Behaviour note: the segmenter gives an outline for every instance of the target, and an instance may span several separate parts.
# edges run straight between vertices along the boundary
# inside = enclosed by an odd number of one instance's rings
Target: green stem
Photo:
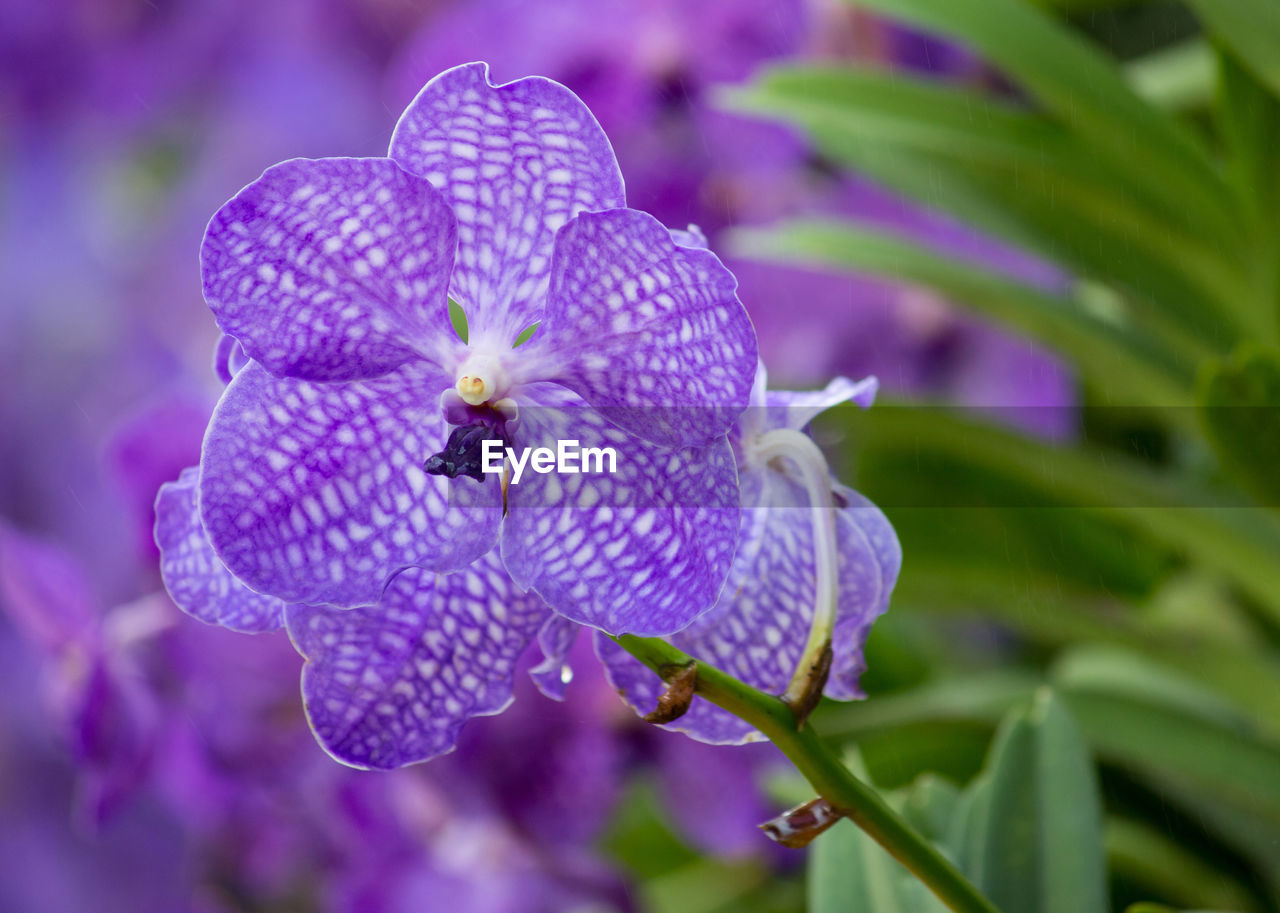
[[[660,639],[625,635],[615,638],[618,644],[655,672],[696,661],[696,692],[711,702],[756,727],[790,759],[821,796],[863,830],[926,885],[946,905],[956,913],[998,913],[995,907],[970,884],[954,865],[908,825],[873,790],[850,773],[810,726],[797,728],[795,715],[780,699],[765,694],[710,665],[694,659]]]

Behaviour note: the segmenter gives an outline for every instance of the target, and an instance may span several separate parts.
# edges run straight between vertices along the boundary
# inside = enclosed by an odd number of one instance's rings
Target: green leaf
[[[1061,661],[1053,677],[1096,751],[1110,761],[1140,772],[1156,772],[1162,777],[1175,779],[1214,797],[1218,806],[1280,830],[1280,744],[1258,732],[1241,714],[1194,682],[1125,651],[1094,649],[1077,651]]]
[[[1051,681],[1099,760],[1124,769],[1151,786],[1171,805],[1182,807],[1209,830],[1257,862],[1270,879],[1272,894],[1280,900],[1280,871],[1268,871],[1280,841],[1280,742],[1219,696],[1201,687],[1194,666],[1181,673],[1126,650],[1092,647],[1070,651],[1057,664]],[[1004,672],[941,681],[905,692],[877,697],[863,703],[822,706],[814,723],[831,737],[863,743],[875,736],[889,741],[897,733],[932,727],[944,729],[962,723],[994,727],[1006,711],[1027,706],[1036,678]],[[970,844],[969,829],[975,827],[972,808],[980,806],[977,787],[962,794],[949,845],[962,849]],[[1257,687],[1273,697],[1280,681],[1274,674],[1270,682],[1258,682]],[[1202,892],[1200,902],[1211,900]]]
[[[1096,913],[1107,908],[1107,883],[1102,847],[1101,807],[1091,758],[1069,711],[1049,690],[1040,691],[1033,706],[1008,718],[997,736],[984,774],[972,788],[974,793],[960,852],[962,865],[978,887],[1001,909],[1023,913]]]
[[[660,798],[653,783],[637,779],[628,784],[626,792],[610,820],[609,828],[601,842],[606,852],[639,879],[649,880],[681,869],[697,861],[697,854],[682,843],[672,832],[666,821]]]
[[[1276,847],[1280,845],[1280,741],[1261,732],[1212,696],[1201,692],[1193,678],[1178,676],[1127,654],[1096,650],[1080,652],[1065,659],[1055,676],[1096,751],[1109,762],[1125,767],[1153,787],[1163,799],[1188,810],[1203,826],[1237,848],[1257,865],[1273,900],[1280,903],[1280,870],[1274,867]]]
[[[924,773],[933,772],[958,782],[967,782],[980,771],[990,740],[990,727],[959,722],[905,724],[892,732],[866,736],[858,743],[871,780],[883,789],[904,789]]]
[[[1153,470],[1146,465],[1114,453],[1047,444],[987,424],[959,418],[935,408],[877,408],[856,416],[844,409],[852,439],[871,442],[878,459],[890,462],[895,449],[899,454],[901,475],[913,478],[912,470],[933,456],[959,462],[1005,480],[1005,489],[979,489],[995,499],[989,502],[976,501],[974,489],[937,490],[925,487],[921,501],[883,500],[875,490],[866,491],[896,521],[901,507],[927,508],[936,518],[950,508],[1017,507],[1018,501],[1000,500],[1030,487],[1059,507],[1078,507],[1122,523],[1159,544],[1178,551],[1238,583],[1275,619],[1280,617],[1280,521],[1264,510],[1245,510],[1226,493],[1206,490],[1189,479]],[[854,453],[848,476],[857,476],[858,454]]]
[[[1219,195],[1202,201],[1172,200],[1167,187],[1147,186],[1145,163],[1105,158],[1091,141],[1023,105],[933,80],[856,66],[784,65],[767,68],[750,87],[725,89],[720,97],[733,108],[775,116],[803,126],[825,143],[833,154],[842,155],[851,142],[875,142],[906,150],[940,156],[943,160],[1019,174],[1024,184],[1035,176],[1080,200],[1082,210],[1133,219],[1143,216],[1165,219],[1190,235],[1209,218],[1213,227],[1236,235],[1239,228],[1230,221],[1235,212]],[[1102,193],[1123,197],[1107,209],[1095,196]],[[1155,226],[1155,221],[1134,223]]]
[[[512,348],[517,348],[533,337],[540,327],[540,321],[532,324],[520,332],[513,344]]]
[[[1259,907],[1251,894],[1236,880],[1191,850],[1172,840],[1164,830],[1139,821],[1125,818],[1111,818],[1107,821],[1105,842],[1112,875],[1182,904],[1198,907],[1229,909],[1258,913]]]
[[[1140,705],[1167,708],[1185,718],[1232,730],[1247,731],[1251,728],[1248,722],[1231,704],[1184,676],[1126,650],[1105,646],[1089,645],[1067,653],[1055,667],[1053,678],[1058,688],[1073,699],[1080,695],[1105,694],[1108,700],[1121,699]]]
[[[1030,0],[1038,5],[1049,9],[1072,13],[1137,5],[1146,0]]]
[[[991,729],[1010,708],[1027,704],[1040,680],[1033,676],[1012,672],[994,672],[987,675],[950,679],[936,685],[930,684],[895,693],[877,695],[873,700],[851,703],[824,702],[815,715],[815,725],[829,738],[857,743],[871,779],[882,788],[894,789],[906,787],[926,772],[939,773],[957,782],[966,782],[980,770],[989,744]]]
[[[1087,272],[1122,284],[1158,306],[1157,315],[1176,315],[1190,331],[1215,339],[1227,333],[1228,311],[1222,302],[1235,303],[1239,295],[1239,219],[1219,192],[1202,204],[1164,188],[1144,188],[1132,175],[1100,157],[1092,146],[1045,119],[960,89],[878,73],[836,68],[771,69],[749,89],[726,92],[731,108],[775,117],[804,127],[828,155],[929,205],[939,206],[984,228]]]
[[[1280,844],[1280,826],[1266,818],[1254,816],[1251,811],[1223,801],[1214,793],[1206,791],[1195,781],[1153,770],[1144,773],[1143,778],[1160,796],[1162,800],[1186,809],[1204,829],[1232,846],[1252,864],[1259,877],[1259,887],[1266,891],[1273,907],[1280,907],[1280,868],[1275,865],[1276,849]]]
[[[1266,84],[1275,95],[1280,96],[1280,5],[1271,0],[1187,0],[1206,26],[1234,50],[1259,80]]]
[[[970,45],[1033,94],[1064,123],[1111,154],[1116,161],[1139,162],[1150,169],[1148,179],[1152,187],[1164,186],[1174,195],[1215,193],[1219,182],[1206,151],[1170,119],[1141,100],[1126,84],[1122,75],[1106,56],[1047,14],[1019,0],[856,0],[856,4],[908,22],[929,31],[945,33]]]
[[[916,830],[936,844],[944,844],[958,808],[959,790],[949,781],[931,774],[924,774],[914,782],[902,807],[902,815]]]
[[[1141,902],[1127,907],[1125,913],[1179,913],[1172,908],[1158,904],[1146,902]],[[1228,911],[1194,910],[1189,910],[1180,912],[1183,913],[1228,913]]]
[[[1161,49],[1124,65],[1126,79],[1135,92],[1152,104],[1164,109],[1177,110],[1206,107],[1212,102],[1218,82],[1218,64],[1212,47],[1202,39],[1195,39]]]
[[[1203,687],[1186,672],[1179,672],[1129,650],[1107,647],[1084,647],[1068,652],[1055,667],[1051,680],[1095,752],[1105,760],[1162,783],[1174,782],[1240,820],[1249,819],[1265,830],[1280,834],[1280,740],[1263,730],[1231,703]],[[1037,679],[1024,674],[1002,672],[942,681],[857,704],[823,706],[815,721],[831,738],[865,740],[915,727],[939,727],[961,723],[993,726],[1007,710],[1025,705]],[[1257,686],[1274,692],[1280,685],[1280,676]]]
[[[812,849],[808,875],[809,913],[847,913],[859,910],[873,910],[877,913],[945,913],[946,909],[930,892],[884,850],[849,821],[843,820],[816,840]]]
[[[1228,51],[1220,54],[1220,97],[1215,110],[1226,153],[1226,175],[1249,205],[1249,215],[1254,228],[1248,253],[1248,273],[1256,290],[1253,298],[1263,338],[1280,339],[1280,170],[1276,166],[1275,150],[1280,147],[1280,97],[1269,93],[1247,69]]]
[[[1143,402],[1166,403],[1184,402],[1192,382],[1192,366],[1156,346],[1148,337],[1088,311],[1075,302],[926,249],[909,240],[854,223],[792,222],[770,229],[742,229],[730,236],[729,245],[744,256],[812,266],[826,266],[930,287],[952,301],[1021,332],[1066,354],[1080,370],[1100,384],[1127,389]]]
[[[974,605],[1013,613],[1045,631],[1052,638],[1088,637],[1098,626],[1092,622],[1096,612],[1077,617],[1060,610],[1063,599],[1144,598],[1169,571],[1169,549],[1135,535],[1112,516],[1099,511],[1061,509],[1081,502],[1067,499],[1052,484],[1024,478],[977,458],[968,441],[970,434],[985,434],[988,425],[964,423],[932,408],[896,406],[882,401],[876,409],[856,416],[852,409],[832,410],[819,425],[820,432],[852,441],[845,470],[860,490],[887,512],[911,561],[903,568],[896,599],[959,609]],[[917,435],[917,424],[933,425],[936,417],[940,434],[937,440]]]
[[[1001,670],[923,685],[907,691],[877,696],[872,700],[849,703],[827,703],[820,708],[815,718],[816,725],[831,738],[856,739],[871,733],[889,730],[911,722],[974,722],[991,724],[1003,718],[1009,710],[1027,703],[1041,682],[1039,676],[1008,670]]]
[[[1280,142],[1280,98],[1268,93],[1252,74],[1229,52],[1221,52],[1218,57],[1220,70],[1219,97],[1215,112],[1227,153],[1227,174],[1241,197],[1250,204],[1259,223],[1275,232],[1280,218],[1280,177],[1275,166],[1275,151]]]
[[[469,330],[465,312],[461,305],[450,296],[448,299],[448,306],[450,322],[455,332],[463,343],[467,343]]]
[[[1267,507],[1280,507],[1280,357],[1271,351],[1248,347],[1227,361],[1207,365],[1199,391],[1200,414],[1205,435],[1213,446],[1223,469],[1257,497]]]

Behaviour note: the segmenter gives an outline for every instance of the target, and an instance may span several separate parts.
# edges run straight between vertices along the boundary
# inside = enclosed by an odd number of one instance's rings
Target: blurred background
[[[487,913],[935,910],[852,830],[803,853],[769,846],[754,826],[808,793],[770,746],[715,750],[645,726],[612,694],[588,655],[561,705],[521,682],[512,712],[470,724],[455,755],[393,774],[358,773],[331,762],[309,736],[297,689],[301,662],[283,634],[247,637],[204,626],[177,611],[160,588],[151,530],[155,490],[194,462],[219,385],[210,365],[217,331],[201,299],[197,247],[209,216],[267,166],[285,158],[384,154],[397,114],[429,78],[451,65],[485,59],[500,81],[537,73],[564,82],[590,105],[616,147],[631,204],[675,227],[698,224],[736,274],[775,387],[818,386],[835,374],[879,376],[883,402],[864,416],[842,408],[816,429],[839,474],[882,506],[900,531],[906,557],[898,594],[868,645],[867,702],[821,708],[814,724],[957,858],[987,854],[991,895],[1010,913],[1033,910],[1008,892],[1057,870],[993,835],[1003,830],[1070,864],[1087,909],[1280,911],[1280,419],[1280,8],[1270,1],[969,0],[7,0],[0,9],[0,836],[0,911],[473,911]],[[989,827],[956,824],[977,789],[1042,797]],[[887,876],[898,906],[859,905],[858,885]],[[1096,847],[1053,842],[1094,828]]]

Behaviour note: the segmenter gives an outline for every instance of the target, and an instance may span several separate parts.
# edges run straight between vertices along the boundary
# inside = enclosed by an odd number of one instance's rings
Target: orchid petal
[[[344,384],[318,384],[273,376],[255,362],[242,370],[229,385],[214,414],[201,457],[200,499],[203,522],[218,557],[252,589],[292,602],[353,606],[377,603],[387,580],[409,565],[447,571],[468,564],[495,544],[501,516],[501,494],[496,480],[446,479],[424,473],[422,461],[442,447],[448,430],[438,411],[439,393],[448,381],[420,361],[378,379]]]
[[[809,391],[768,391],[766,398],[770,426],[802,430],[806,427],[821,413],[834,406],[848,402],[852,402],[864,409],[872,406],[879,387],[879,381],[874,376],[855,381],[847,377],[840,376],[832,379],[823,390]]]
[[[656,219],[635,210],[617,209],[580,214],[557,238],[547,313],[542,330],[530,343],[526,373],[565,385],[620,427],[649,441],[669,447],[705,445],[727,432],[747,404],[757,364],[756,339],[749,319],[736,294],[736,280],[712,252],[703,248],[680,246]]]
[[[390,769],[425,760],[452,750],[464,723],[474,717],[500,713],[511,701],[517,661],[549,614],[544,604],[531,594],[518,594],[494,553],[463,570],[442,576],[411,568],[390,583],[380,605],[361,609],[291,606],[287,611],[288,629],[299,651],[308,659],[303,674],[303,694],[312,728],[321,745],[340,762],[360,768]]]
[[[509,346],[522,330],[542,318],[555,232],[580,211],[623,206],[623,184],[611,146],[591,112],[570,90],[550,80],[536,76],[496,86],[489,81],[487,64],[475,63],[452,68],[431,80],[403,113],[392,137],[389,156],[406,169],[429,180],[444,195],[457,218],[459,249],[451,289],[466,311],[472,339],[495,336]]]
[[[224,386],[230,383],[236,374],[248,364],[250,360],[245,352],[239,340],[232,336],[223,334],[216,345],[213,360],[213,368],[215,374]]]
[[[862,611],[838,611],[832,637],[834,655],[831,673],[824,693],[835,700],[850,700],[865,697],[858,681],[866,665],[863,650],[872,622],[887,610],[891,593],[901,569],[902,551],[898,538],[887,517],[869,500],[854,490],[838,484],[834,487],[837,501],[844,504],[837,516],[837,535],[841,542],[860,543],[866,549],[860,561],[871,555],[878,570],[878,596],[875,574],[864,572],[860,578],[841,566],[841,599],[856,602],[863,606]],[[860,579],[865,589],[855,591]]]
[[[616,455],[616,472],[538,473],[526,470],[520,482],[508,485],[509,512],[502,538],[502,556],[517,584],[535,589],[556,612],[573,621],[616,634],[665,635],[681,629],[715,603],[727,575],[737,536],[738,493],[733,455],[725,438],[705,447],[673,451],[642,442],[613,427],[599,412],[544,385],[536,395],[539,405],[523,407],[514,440],[520,448],[555,447],[558,441],[577,440],[581,449],[612,447]]]
[[[460,345],[448,322],[446,294],[456,246],[456,227],[447,203],[430,184],[385,159],[330,158],[316,160],[296,159],[273,166],[224,205],[210,221],[201,251],[204,292],[222,330],[240,340],[246,353],[276,375],[318,381],[348,380],[381,376],[420,356],[442,364],[448,345]]]
[[[201,621],[245,633],[253,633],[278,630],[283,624],[284,603],[276,598],[254,592],[233,576],[215,555],[199,516],[197,498],[199,470],[195,467],[183,470],[178,480],[161,486],[156,502],[156,540],[161,552],[160,570],[166,588],[179,608]]]
[[[530,676],[540,691],[547,697],[558,701],[564,699],[568,685],[572,677],[572,672],[567,662],[567,658],[577,639],[582,626],[560,615],[552,614],[538,633],[538,643],[543,655],[542,662],[530,669]]]

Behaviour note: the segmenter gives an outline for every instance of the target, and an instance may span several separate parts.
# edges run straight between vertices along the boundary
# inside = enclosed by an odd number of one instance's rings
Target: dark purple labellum
[[[464,475],[483,482],[485,474],[483,469],[484,445],[485,440],[497,440],[504,448],[507,444],[500,434],[496,432],[490,423],[478,422],[473,424],[458,427],[454,429],[441,452],[431,456],[424,462],[424,469],[429,474],[446,476],[452,479]]]

